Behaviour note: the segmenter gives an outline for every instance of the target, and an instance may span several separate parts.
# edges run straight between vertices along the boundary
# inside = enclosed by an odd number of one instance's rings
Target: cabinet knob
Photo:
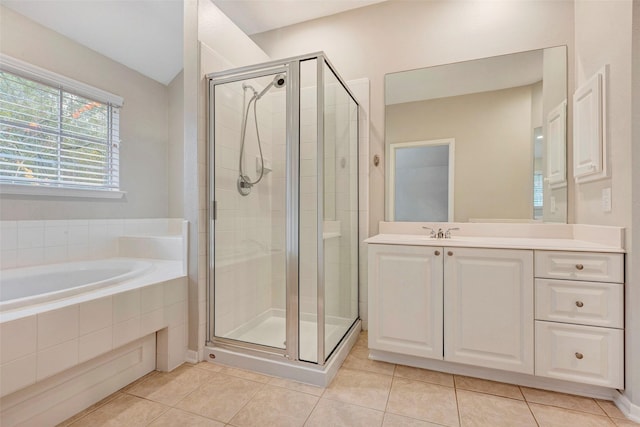
[[[576,352],[575,355],[576,358],[580,360],[584,358],[582,357],[584,357],[582,353],[578,352]]]
[[[576,264],[576,266],[575,266],[577,270],[581,270],[580,271],[584,269],[584,268],[583,264]]]
[[[437,250],[434,252],[435,256],[439,256],[440,255],[440,251]]]
[[[451,255],[452,257],[453,253],[452,251],[448,251],[447,253],[450,257]]]
[[[575,305],[580,308],[584,306],[582,305],[584,305],[582,301],[577,301],[576,300]]]

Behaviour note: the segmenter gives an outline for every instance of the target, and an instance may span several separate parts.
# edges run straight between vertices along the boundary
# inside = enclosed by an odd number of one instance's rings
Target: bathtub
[[[153,266],[152,262],[128,258],[113,258],[100,260],[73,262],[12,269],[0,271],[0,312],[55,300],[113,285],[135,278],[149,271]]]

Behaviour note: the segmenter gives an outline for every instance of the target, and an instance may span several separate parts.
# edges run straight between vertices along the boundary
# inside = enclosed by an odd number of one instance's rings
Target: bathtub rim
[[[2,282],[8,274],[10,279],[23,273],[29,274],[58,273],[64,272],[70,269],[77,268],[90,267],[94,265],[120,265],[124,264],[131,265],[133,269],[124,273],[104,279],[65,289],[3,301],[0,301],[0,312],[3,312],[29,306],[57,300],[82,293],[89,292],[96,289],[121,283],[139,276],[153,268],[153,264],[148,261],[132,258],[120,258],[109,258],[96,260],[78,261],[33,266],[21,268],[15,268],[4,270],[0,273],[0,287],[2,286]]]
[[[143,258],[128,258],[119,257],[115,258],[106,258],[110,260],[117,259],[133,259],[137,261],[145,261],[151,263],[152,267],[144,274],[103,288],[77,294],[64,298],[58,299],[54,301],[44,302],[24,307],[0,311],[0,323],[3,323],[46,312],[85,302],[90,301],[128,291],[138,289],[187,276],[183,269],[183,264],[182,260],[163,260]]]

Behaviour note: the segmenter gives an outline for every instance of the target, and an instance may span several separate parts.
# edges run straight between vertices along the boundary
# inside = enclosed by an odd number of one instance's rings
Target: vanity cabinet
[[[536,375],[615,388],[623,388],[624,357],[623,302],[623,254],[540,251],[536,251],[536,357]]]
[[[533,374],[533,251],[516,250],[457,248],[374,244],[369,246],[369,348],[414,356],[451,361],[504,370]]]
[[[427,358],[443,359],[443,248],[438,247],[418,246],[380,245],[369,245],[368,257],[369,265],[369,347],[374,349]]]
[[[448,361],[529,374],[534,374],[533,273],[533,250],[457,248],[445,248],[444,273],[444,324],[445,328],[444,359]]]

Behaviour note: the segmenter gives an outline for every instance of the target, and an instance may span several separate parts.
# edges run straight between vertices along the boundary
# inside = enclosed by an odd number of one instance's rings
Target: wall
[[[632,130],[637,132],[638,121],[632,121],[632,87],[637,84],[638,70],[632,75],[632,33],[637,37],[638,13],[638,3],[630,0],[611,1],[605,2],[584,0],[575,2],[575,55],[576,87],[580,86],[603,66],[608,63],[610,72],[607,87],[607,137],[611,172],[610,178],[576,186],[575,209],[575,223],[625,226],[626,230],[626,247],[627,251],[625,304],[626,312],[625,326],[626,342],[626,381],[625,394],[636,406],[636,417],[640,417],[640,366],[637,362],[640,358],[640,293],[638,289],[640,282],[640,265],[637,261],[640,242],[637,230],[640,226],[640,217],[637,204],[633,205],[632,198],[638,182],[637,161],[639,146],[632,139]],[[612,212],[603,212],[601,204],[601,193],[603,188],[612,188]]]
[[[167,163],[168,141],[168,94],[167,87],[97,53],[6,8],[0,6],[0,51],[13,57],[123,97],[124,105],[121,111],[121,125],[120,134],[122,141],[120,155],[121,189],[127,192],[126,198],[115,200],[102,200],[53,197],[49,198],[4,195],[0,201],[0,218],[6,220],[20,220],[166,217],[168,213],[168,184]]]
[[[640,251],[634,250],[627,254],[627,276],[629,285],[626,294],[626,304],[629,311],[626,319],[627,337],[627,361],[640,360],[640,316],[637,309],[640,305],[640,274],[638,267],[640,263]],[[634,2],[632,14],[632,77],[632,95],[632,130],[631,165],[640,165],[640,77],[640,25],[640,6],[639,2]],[[631,168],[632,201],[631,212],[631,229],[626,236],[636,249],[640,244],[640,166]],[[636,366],[627,367],[627,395],[636,405],[640,406],[640,369]]]
[[[252,36],[255,41],[274,59],[321,50],[325,52],[345,80],[367,76],[371,80],[370,150],[369,163],[376,153],[384,158],[384,74],[392,72],[559,45],[568,45],[570,59],[573,53],[573,3],[561,0],[540,2],[528,0],[515,2],[509,1],[475,2],[449,0],[421,2],[390,1]],[[375,234],[384,215],[384,162],[377,168],[371,162],[369,178],[370,234]],[[572,87],[572,64],[569,63],[569,87]]]
[[[532,132],[531,128],[532,90],[531,85],[508,89],[423,101],[391,105],[387,106],[387,123],[386,134],[388,143],[433,140],[447,138],[455,138],[454,171],[454,222],[466,222],[471,218],[531,219],[533,214],[533,165],[531,161],[532,145]]]
[[[168,153],[168,209],[169,217],[178,218],[182,218],[184,210],[184,139],[184,71],[181,71],[168,86],[169,108],[168,136],[169,134]]]

